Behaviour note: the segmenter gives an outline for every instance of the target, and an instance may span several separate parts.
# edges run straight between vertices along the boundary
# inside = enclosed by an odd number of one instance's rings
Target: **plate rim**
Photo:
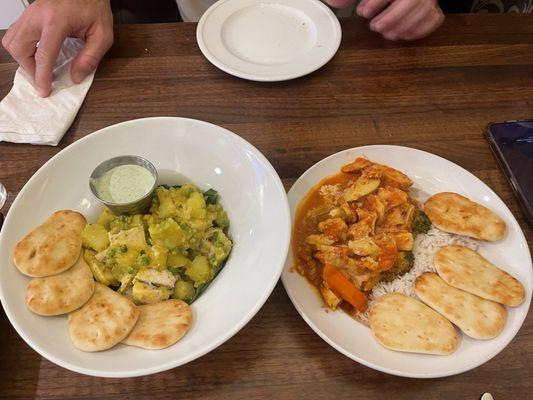
[[[106,134],[106,130],[143,121],[171,120],[176,121],[186,121],[210,126],[222,130],[235,140],[253,149],[272,175],[277,189],[284,194],[283,211],[286,216],[286,240],[280,256],[280,265],[277,272],[261,297],[245,316],[225,335],[204,348],[178,361],[172,361],[147,369],[137,369],[127,373],[115,372],[109,373],[71,364],[62,360],[54,355],[34,344],[17,322],[12,310],[6,306],[4,294],[0,284],[0,300],[3,309],[10,323],[17,333],[24,341],[28,345],[41,356],[55,364],[71,371],[91,376],[107,378],[124,378],[145,376],[165,371],[182,366],[207,354],[219,347],[234,336],[250,322],[262,308],[272,293],[280,279],[289,250],[292,222],[289,203],[287,193],[279,175],[268,159],[252,144],[245,139],[230,130],[218,125],[205,121],[191,118],[170,116],[155,116],[128,120],[104,127],[88,134],[65,147],[43,164],[30,178],[21,189],[12,203],[9,210],[16,206],[20,200],[21,196],[44,169],[50,163],[61,156],[68,149],[77,146],[92,136]],[[6,229],[1,229],[0,234],[0,245],[5,239]],[[10,224],[10,212],[8,210],[3,227]]]
[[[522,327],[528,315],[531,305],[531,296],[527,301],[527,310],[522,317],[517,330],[511,338],[499,349],[490,353],[489,357],[481,363],[472,365],[465,368],[459,368],[455,371],[438,373],[412,373],[381,366],[368,361],[351,353],[333,340],[316,325],[310,319],[301,308],[295,298],[295,294],[291,292],[290,286],[286,281],[286,274],[295,273],[290,271],[288,266],[292,261],[292,234],[291,236],[291,244],[284,268],[281,275],[281,280],[285,290],[296,310],[309,327],[324,341],[336,350],[345,356],[369,368],[388,374],[402,377],[424,379],[439,378],[458,375],[476,368],[486,363],[503,351],[516,336]],[[461,166],[445,158],[435,154],[409,146],[380,144],[378,145],[367,145],[348,148],[334,153],[320,160],[308,168],[293,184],[287,194],[290,202],[290,197],[294,187],[306,177],[310,172],[314,168],[330,159],[351,151],[363,151],[366,149],[396,149],[400,148],[422,153],[426,156],[434,157],[438,159],[451,163],[461,170],[481,183],[484,189],[487,190],[502,202],[516,224],[519,228],[519,236],[527,245],[527,240],[521,227],[512,212],[502,199],[484,182],[472,173]],[[532,264],[532,258],[529,246],[526,246],[527,253],[530,265]],[[533,271],[530,270],[529,277],[533,281]],[[291,210],[291,229],[294,217]]]
[[[310,74],[320,69],[333,59],[339,50],[342,39],[342,29],[338,19],[328,6],[318,0],[307,0],[324,10],[330,15],[330,19],[334,22],[336,37],[335,43],[332,49],[332,54],[319,63],[309,68],[302,69],[302,71],[290,74],[270,75],[259,75],[239,70],[219,60],[208,48],[203,39],[203,32],[206,22],[213,11],[224,3],[231,0],[219,0],[207,9],[199,20],[196,31],[197,44],[205,58],[214,66],[219,69],[228,74],[245,80],[261,82],[281,82],[296,79]],[[269,0],[272,1],[279,1],[277,0]]]

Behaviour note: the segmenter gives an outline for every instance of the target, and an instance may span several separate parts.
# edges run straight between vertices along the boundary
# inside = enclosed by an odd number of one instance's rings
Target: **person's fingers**
[[[370,28],[374,31],[382,33],[395,28],[402,20],[411,13],[416,11],[418,8],[423,6],[420,0],[400,0],[393,3],[377,16],[370,21]]]
[[[95,70],[103,57],[113,43],[113,37],[112,22],[110,26],[105,26],[96,27],[93,32],[88,32],[85,38],[86,42],[84,47],[73,62],[71,70],[72,78],[75,83],[79,83],[85,79],[85,77]]]
[[[362,0],[359,4],[356,11],[357,11],[358,15],[365,18],[370,19],[374,17],[383,11],[393,0]]]
[[[431,9],[429,8],[421,8],[423,9],[416,10],[412,13],[403,18],[398,24],[387,30],[382,31],[381,33],[385,39],[394,41],[403,39],[406,40],[410,33],[415,31],[426,18],[430,17]]]
[[[52,88],[53,72],[53,68],[58,56],[63,43],[67,35],[65,31],[52,26],[50,26],[43,30],[34,58],[35,58],[35,80],[38,90],[39,95],[42,97],[47,97],[50,93]]]
[[[33,36],[27,36],[22,32],[19,31],[14,37],[9,44],[8,49],[7,49],[15,61],[32,77],[34,77],[35,71],[35,61],[34,56],[36,49],[36,45],[39,39],[33,39]]]
[[[9,46],[9,45],[15,35],[17,30],[20,23],[19,20],[18,20],[11,24],[2,39],[2,45],[7,51]]]
[[[437,29],[443,22],[445,17],[443,13],[439,7],[434,8],[429,10],[429,12],[419,19],[419,21],[415,23],[409,28],[405,29],[400,35],[400,38],[404,40],[416,40],[424,37],[428,35]]]

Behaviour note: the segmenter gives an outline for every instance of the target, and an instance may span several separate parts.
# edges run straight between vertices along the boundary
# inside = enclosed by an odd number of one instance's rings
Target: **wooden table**
[[[533,22],[530,16],[500,15],[475,15],[449,17],[443,27],[429,39],[408,44],[386,42],[367,30],[364,22],[356,19],[343,21],[344,38],[339,53],[325,68],[307,77],[284,83],[262,84],[236,79],[216,69],[203,58],[196,45],[194,24],[119,26],[116,30],[116,44],[97,72],[96,79],[75,122],[57,148],[0,143],[0,178],[9,192],[8,206],[31,175],[59,150],[97,129],[129,119],[150,116],[183,116],[210,121],[234,131],[258,147],[275,166],[287,187],[312,164],[341,149],[368,144],[395,144],[415,147],[443,156],[473,172],[501,196],[520,223],[532,248],[533,234],[481,134],[488,122],[533,117]],[[181,368],[142,378],[118,380],[87,377],[63,369],[41,358],[20,339],[4,315],[0,312],[0,398],[67,398],[284,399],[477,399],[485,390],[493,393],[497,400],[527,398],[533,393],[533,320],[530,315],[515,339],[503,352],[484,365],[468,373],[443,379],[419,380],[389,376],[353,362],[323,342],[297,314],[280,283],[263,308],[244,329],[215,351]],[[8,93],[16,66],[5,52],[0,51],[0,98]]]

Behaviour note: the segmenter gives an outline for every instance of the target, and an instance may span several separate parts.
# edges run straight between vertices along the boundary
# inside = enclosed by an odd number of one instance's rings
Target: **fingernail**
[[[39,88],[38,91],[39,96],[43,98],[46,98],[49,94],[49,92],[43,88]]]
[[[362,17],[366,17],[365,8],[361,6],[358,6],[356,12],[357,10],[357,14]]]

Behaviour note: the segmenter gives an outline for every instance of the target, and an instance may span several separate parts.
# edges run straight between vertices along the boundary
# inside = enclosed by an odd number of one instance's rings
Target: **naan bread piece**
[[[84,306],[68,315],[69,332],[71,340],[76,348],[84,351],[91,352],[99,351],[108,349],[120,342],[131,332],[139,316],[139,311],[132,301],[100,283],[96,283],[95,291],[92,297]]]
[[[476,203],[461,195],[454,193],[445,192],[436,194],[429,198],[424,205],[424,210],[434,226],[442,230],[447,232],[471,237],[488,241],[496,241],[502,239],[505,233],[506,228],[506,224],[500,217],[490,210],[480,204]]]
[[[142,305],[138,307],[140,313],[139,318],[135,326],[128,336],[123,341],[124,344],[135,346],[147,349],[162,349],[173,345],[183,337],[191,326],[192,318],[191,310],[188,304],[180,300],[169,300],[152,304]]]
[[[447,355],[454,352],[458,344],[457,334],[451,323],[445,318],[424,304],[413,298],[399,293],[389,293],[378,298],[370,309],[369,316],[369,323],[372,331],[378,342],[388,349],[405,352],[421,353],[441,355]]]
[[[57,274],[67,270],[76,262],[79,256],[82,243],[80,235],[86,224],[84,216],[77,212],[68,210],[56,211],[45,221],[33,230],[15,246],[13,254],[13,262],[20,272],[31,277],[44,277]]]
[[[92,273],[89,267],[81,255],[75,264],[68,270],[57,275],[43,278],[35,278],[31,280],[26,290],[26,306],[34,313],[45,316],[50,316],[64,314],[71,312],[79,308],[89,300],[93,294],[95,288],[95,284]]]
[[[520,305],[525,299],[525,290],[523,286],[519,281],[484,258],[478,253],[466,247],[454,245],[441,248],[435,256],[435,265],[438,273],[443,280],[450,285],[476,295],[480,297],[513,307]]]
[[[459,289],[452,287],[445,282],[435,273],[424,273],[415,280],[415,291],[418,297],[425,303],[448,319],[457,326],[467,335],[475,339],[491,339],[499,335],[504,327],[506,319],[506,313],[505,308],[501,305],[492,301],[484,299]]]

